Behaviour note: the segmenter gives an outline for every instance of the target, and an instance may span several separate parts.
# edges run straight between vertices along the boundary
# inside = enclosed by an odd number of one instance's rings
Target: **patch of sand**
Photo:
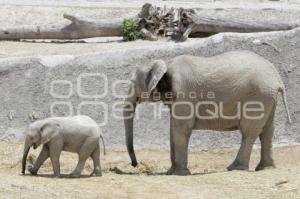
[[[252,171],[259,160],[259,151],[254,149],[251,162],[251,171],[247,172],[239,171],[226,172],[226,167],[234,158],[237,151],[234,149],[220,149],[212,151],[198,151],[190,152],[189,159],[189,167],[193,175],[187,176],[166,176],[165,173],[170,165],[169,160],[169,152],[160,150],[141,150],[137,152],[137,157],[140,163],[138,167],[134,168],[130,166],[128,156],[126,151],[109,151],[106,156],[101,155],[101,162],[103,170],[103,177],[87,177],[92,169],[92,161],[88,160],[82,177],[77,179],[68,178],[66,174],[72,171],[76,164],[77,156],[69,153],[63,153],[61,159],[62,178],[51,178],[52,171],[49,159],[39,171],[39,176],[32,176],[28,174],[24,176],[20,174],[21,168],[20,160],[22,153],[22,143],[0,142],[0,156],[1,160],[0,167],[0,198],[34,198],[38,197],[49,198],[190,198],[253,198],[257,199],[262,198],[300,198],[300,160],[299,156],[300,150],[300,146],[295,146],[275,148],[274,155],[278,168],[257,172]],[[38,153],[38,151],[31,151],[32,157],[36,157]]]

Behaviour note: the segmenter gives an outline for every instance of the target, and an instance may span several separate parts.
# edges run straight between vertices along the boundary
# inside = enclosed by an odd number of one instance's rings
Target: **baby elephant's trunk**
[[[26,162],[29,151],[31,146],[29,145],[27,139],[26,139],[24,147],[24,149],[22,161],[22,174],[25,174],[26,166]]]

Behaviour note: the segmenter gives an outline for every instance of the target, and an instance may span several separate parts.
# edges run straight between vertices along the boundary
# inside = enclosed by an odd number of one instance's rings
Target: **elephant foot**
[[[89,175],[93,177],[98,177],[102,176],[102,172],[96,171],[98,172],[94,171]]]
[[[167,175],[176,175],[183,176],[190,175],[191,173],[189,169],[187,168],[175,168],[175,169],[171,167],[167,172]]]
[[[175,169],[173,168],[175,167],[171,167],[167,172],[166,175],[172,175]]]
[[[261,162],[256,166],[255,171],[259,171],[268,169],[272,169],[276,168],[274,163],[273,162],[269,163],[261,163]]]
[[[228,171],[237,170],[243,170],[248,171],[249,170],[249,166],[247,165],[248,166],[241,164],[240,163],[235,161],[235,163],[234,161],[231,165],[230,164],[227,168]]]
[[[72,178],[79,178],[80,176],[80,174],[76,173],[73,173],[69,174],[69,177]]]
[[[51,177],[56,178],[60,178],[60,174],[53,174],[53,176]]]
[[[36,170],[34,166],[30,166],[28,169],[29,172],[33,175],[37,175],[37,171],[38,173],[37,168]]]

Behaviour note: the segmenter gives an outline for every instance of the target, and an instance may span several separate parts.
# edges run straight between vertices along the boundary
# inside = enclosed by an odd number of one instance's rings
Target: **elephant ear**
[[[41,140],[41,144],[44,144],[48,142],[54,137],[57,135],[58,135],[60,127],[59,124],[52,122],[48,122],[46,123],[42,126],[40,130]]]
[[[167,67],[165,62],[161,60],[157,60],[153,62],[151,68],[146,77],[145,83],[147,90],[148,93],[151,93],[163,76],[167,71]]]

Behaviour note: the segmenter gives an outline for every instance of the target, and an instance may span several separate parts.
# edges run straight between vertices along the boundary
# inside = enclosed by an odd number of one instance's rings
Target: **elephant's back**
[[[187,80],[188,84],[197,84],[204,85],[209,88],[214,88],[218,87],[224,90],[224,89],[228,87],[233,89],[237,88],[246,87],[250,84],[257,84],[275,88],[282,87],[282,81],[280,76],[273,64],[261,56],[249,51],[242,50],[238,51],[232,51],[210,57],[201,57],[186,55],[176,57],[171,64],[172,68],[171,72],[174,74],[181,74],[181,76],[177,77],[178,81]]]
[[[244,101],[249,99],[249,96],[258,96],[272,99],[278,93],[278,89],[283,87],[283,84],[279,75],[273,64],[257,54],[247,51],[234,51],[211,57],[199,57],[187,55],[176,57],[171,64],[169,62],[168,72],[172,79],[172,89],[173,93],[189,93],[196,92],[198,97],[192,101],[212,100],[216,102],[222,102],[227,108],[230,103],[237,101]],[[177,94],[176,96],[182,97]]]
[[[206,66],[201,68],[205,69],[204,70],[220,71],[227,72],[225,71],[234,72],[238,72],[242,73],[240,75],[244,73],[254,73],[273,72],[277,72],[273,64],[269,61],[263,57],[253,52],[244,50],[240,50],[238,51],[231,51],[221,54],[215,56],[207,57],[198,57],[197,62],[204,64],[206,64]]]
[[[250,84],[254,87],[255,91],[260,92],[258,91],[272,93],[276,92],[277,94],[278,89],[283,87],[283,83],[279,73],[273,64],[269,61],[263,57],[253,52],[249,51],[235,51],[227,53],[231,59],[228,59],[228,61],[232,60],[236,55],[237,62],[241,64],[240,68],[251,68],[250,72],[249,73],[249,78]]]
[[[101,131],[97,123],[91,118],[87,116],[83,115],[76,115],[78,116],[69,117],[65,117],[53,118],[55,119],[61,123],[61,126],[67,134],[72,135],[77,135],[82,134],[82,137],[89,136],[100,136]]]

